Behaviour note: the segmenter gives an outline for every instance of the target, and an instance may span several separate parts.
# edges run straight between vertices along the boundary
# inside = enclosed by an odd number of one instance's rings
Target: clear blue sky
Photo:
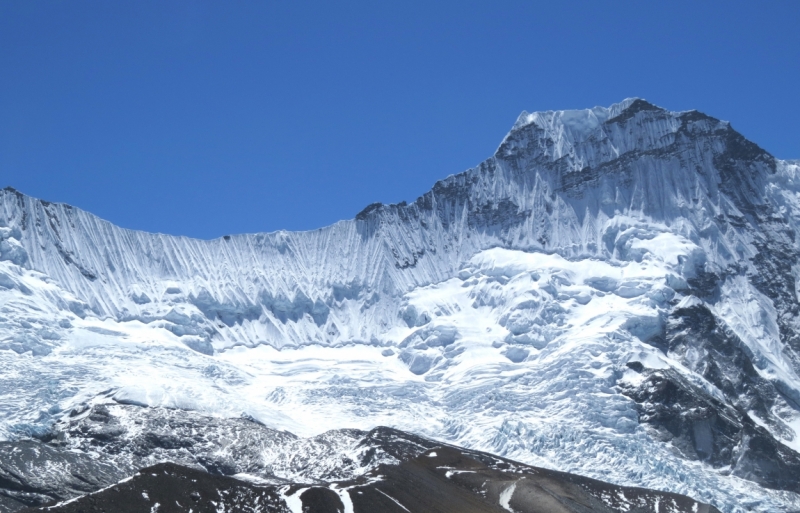
[[[0,11],[0,186],[10,185],[30,195],[75,205],[125,227],[208,238],[230,233],[317,228],[353,216],[370,202],[412,201],[445,176],[465,170],[490,156],[522,110],[548,110],[608,105],[634,95],[673,110],[697,109],[732,122],[733,126],[779,158],[800,158],[800,1],[585,2],[387,2],[69,1],[3,0]]]

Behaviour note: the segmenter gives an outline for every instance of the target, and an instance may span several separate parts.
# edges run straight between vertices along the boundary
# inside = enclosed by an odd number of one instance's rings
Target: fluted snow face
[[[733,406],[788,451],[800,451],[800,358],[796,330],[797,227],[800,220],[800,166],[777,161],[720,121],[696,112],[671,113],[639,100],[627,100],[609,108],[522,114],[493,157],[466,173],[447,177],[410,205],[371,205],[354,219],[310,232],[238,235],[207,241],[125,230],[73,207],[40,201],[7,189],[0,194],[0,433],[6,438],[43,429],[75,404],[107,401],[190,409],[226,416],[250,415],[268,424],[306,436],[334,428],[389,425],[543,465],[614,481],[685,493],[730,511],[800,507],[795,493],[770,491],[745,479],[761,480],[746,468],[730,477],[707,461],[697,434],[693,453],[682,452],[642,422],[633,391],[647,386],[647,372],[671,372],[698,396]],[[707,370],[714,357],[705,347],[676,349],[675,318],[692,309],[707,309],[773,391],[744,405]]]

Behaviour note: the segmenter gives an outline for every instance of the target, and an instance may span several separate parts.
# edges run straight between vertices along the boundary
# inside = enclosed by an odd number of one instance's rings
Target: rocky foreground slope
[[[800,196],[799,165],[774,158],[724,122],[696,111],[672,112],[633,98],[607,108],[522,114],[492,157],[474,169],[444,179],[411,204],[371,205],[351,220],[310,232],[234,235],[207,241],[125,230],[68,205],[48,203],[7,188],[0,195],[0,436],[9,443],[66,443],[79,457],[103,461],[117,447],[115,464],[130,470],[155,463],[160,450],[116,440],[159,435],[159,428],[144,417],[123,428],[124,435],[87,439],[73,423],[120,408],[168,409],[184,419],[216,417],[222,431],[235,431],[244,417],[306,438],[341,429],[369,430],[384,425],[535,465],[628,485],[682,493],[726,511],[800,511],[800,303],[798,299]],[[47,449],[23,457],[49,468]],[[186,451],[213,454],[220,438]],[[78,471],[75,482],[100,483]],[[269,461],[268,451],[253,458]]]
[[[36,477],[35,492],[32,479],[18,481],[29,489],[17,491],[16,501],[51,498],[50,505],[20,511],[82,512],[226,512],[271,513],[476,512],[569,513],[631,511],[661,513],[699,512],[712,513],[719,510],[681,495],[612,485],[583,477],[530,466],[479,452],[465,450],[388,428],[377,428],[369,432],[346,430],[328,432],[308,440],[245,420],[225,423],[215,419],[138,407],[95,407],[82,422],[74,423],[70,428],[81,442],[44,444],[31,442],[4,445],[19,465],[13,472],[5,461],[1,471],[5,476],[25,474],[33,452],[42,452],[55,469]],[[72,500],[57,500],[94,487],[103,481],[120,482]],[[127,434],[123,424],[132,420],[144,429],[135,435]],[[103,453],[99,460],[82,457],[93,446]],[[162,463],[145,467],[147,460],[177,461],[182,464]],[[77,477],[89,475],[98,481],[90,485]],[[84,451],[73,450],[82,444]]]

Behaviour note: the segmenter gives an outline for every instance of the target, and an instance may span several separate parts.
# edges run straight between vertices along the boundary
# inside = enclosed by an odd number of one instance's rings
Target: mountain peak
[[[574,129],[583,130],[618,116],[624,111],[631,110],[637,112],[642,110],[661,109],[643,99],[636,97],[630,97],[608,107],[596,106],[592,108],[549,111],[539,111],[530,113],[525,110],[520,114],[512,128],[512,131],[534,123],[543,128],[547,128],[554,123],[561,122],[566,126]]]

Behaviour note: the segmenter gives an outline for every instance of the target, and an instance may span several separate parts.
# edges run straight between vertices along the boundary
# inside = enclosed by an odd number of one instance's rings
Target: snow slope
[[[82,405],[109,402],[194,410],[222,417],[250,416],[270,426],[308,437],[331,429],[387,425],[535,464],[616,482],[683,493],[727,511],[800,509],[800,432],[800,399],[796,232],[800,218],[800,166],[774,159],[723,122],[697,112],[671,112],[631,98],[609,108],[522,114],[493,157],[470,171],[444,179],[412,204],[369,205],[353,219],[311,232],[238,235],[207,241],[124,230],[74,207],[37,200],[8,188],[0,193],[0,434],[5,439],[46,434],[56,420]]]

